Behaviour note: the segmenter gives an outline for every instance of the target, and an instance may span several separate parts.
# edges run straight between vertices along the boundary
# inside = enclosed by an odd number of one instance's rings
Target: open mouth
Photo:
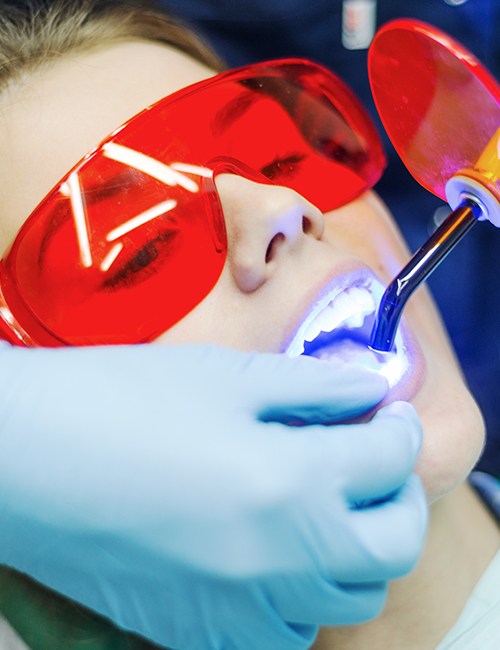
[[[371,349],[369,343],[377,308],[384,291],[383,285],[370,277],[355,281],[348,285],[332,288],[316,303],[301,325],[287,349],[286,354],[291,357],[302,355],[311,356],[323,361],[339,360],[375,370],[386,376],[390,387],[395,386],[403,377],[409,367],[409,359],[401,331],[397,333],[393,350],[389,352],[378,352]]]

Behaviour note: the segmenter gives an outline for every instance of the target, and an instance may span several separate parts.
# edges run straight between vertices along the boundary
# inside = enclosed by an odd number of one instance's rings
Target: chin
[[[412,402],[421,418],[423,429],[423,443],[416,470],[422,480],[430,503],[434,502],[449,493],[466,480],[468,475],[475,465],[481,454],[484,445],[485,431],[482,415],[475,401],[464,384],[449,391],[443,399],[438,398],[440,392],[436,392],[433,401],[428,401],[425,394],[419,393]]]

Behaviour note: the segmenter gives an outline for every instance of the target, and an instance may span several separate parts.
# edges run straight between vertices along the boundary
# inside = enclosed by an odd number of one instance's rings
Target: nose
[[[324,217],[320,210],[295,191],[286,187],[259,183],[234,174],[223,173],[216,176],[215,182],[224,214],[228,239],[227,262],[231,273],[239,288],[245,292],[253,292],[270,278],[282,258],[298,251],[308,238],[321,239],[324,231]]]

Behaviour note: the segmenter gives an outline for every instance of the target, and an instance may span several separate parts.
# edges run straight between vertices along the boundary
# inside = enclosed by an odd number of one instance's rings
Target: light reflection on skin
[[[229,245],[226,265],[216,286],[203,302],[161,337],[161,342],[170,344],[197,342],[218,344],[243,350],[283,352],[323,290],[342,277],[370,272],[386,285],[408,258],[408,252],[385,206],[372,191],[325,217],[300,196],[285,188],[261,184],[231,174],[220,174],[215,179],[226,221]],[[212,74],[204,66],[162,45],[136,41],[123,43],[67,58],[10,87],[0,98],[2,134],[10,155],[0,160],[0,208],[2,216],[0,244],[6,246],[23,221],[41,199],[77,160],[121,123],[166,94]],[[405,311],[406,343],[412,369],[395,392],[414,402],[424,424],[424,443],[418,468],[431,498],[437,498],[461,482],[474,464],[482,446],[484,434],[481,417],[465,385],[434,306],[426,290],[421,287],[411,299]]]

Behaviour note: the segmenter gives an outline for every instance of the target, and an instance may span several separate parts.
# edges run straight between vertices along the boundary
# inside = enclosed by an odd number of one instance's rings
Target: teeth
[[[373,312],[375,307],[373,298],[365,289],[357,288],[350,288],[339,294],[319,316],[319,322],[324,322],[325,318],[329,318],[329,327],[323,329],[323,331],[331,331],[341,325],[352,328],[362,327],[366,315]]]
[[[308,327],[304,335],[304,340],[309,342],[315,339],[319,334],[323,330],[318,320],[314,320]]]
[[[322,332],[331,332],[344,322],[346,313],[333,307],[332,303],[329,303],[314,319],[307,328],[304,334],[304,340],[309,341],[313,340]]]
[[[304,341],[311,342],[322,332],[330,332],[342,326],[352,329],[361,327],[367,315],[373,313],[376,307],[375,300],[367,287],[352,287],[342,291],[322,307],[318,306],[316,313],[310,316],[310,321],[301,328],[287,350],[289,356],[297,356],[302,354]],[[372,285],[369,290],[374,290]]]
[[[330,332],[336,328],[342,321],[342,314],[333,307],[333,303],[329,303],[323,311],[319,315],[317,319],[321,326],[322,331],[326,332]]]
[[[352,329],[361,327],[363,324],[366,314],[367,313],[356,313],[351,316],[342,323],[347,327]]]
[[[365,316],[374,311],[374,302],[372,297],[366,290],[358,288],[351,288],[342,292],[319,313],[310,324],[307,328],[304,334],[304,340],[309,342],[315,339],[321,332],[330,332],[342,325],[353,328],[359,327],[363,324]]]
[[[357,312],[364,311],[366,313],[373,311],[375,306],[373,297],[367,290],[359,288],[350,288],[339,295],[339,299],[344,303]],[[337,301],[334,301],[335,308]]]

